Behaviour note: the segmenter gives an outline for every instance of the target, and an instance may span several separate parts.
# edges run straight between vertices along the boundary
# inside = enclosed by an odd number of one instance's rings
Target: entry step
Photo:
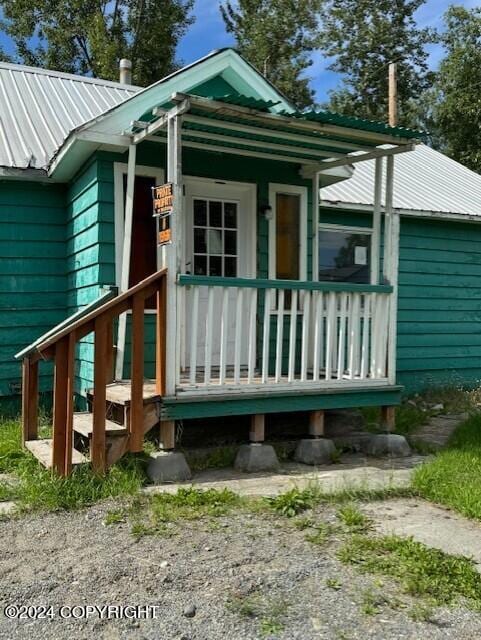
[[[25,447],[38,459],[41,464],[47,468],[51,468],[53,459],[53,439],[38,439],[25,442]],[[88,458],[86,457],[76,449],[72,449],[72,465],[75,466],[89,462]]]

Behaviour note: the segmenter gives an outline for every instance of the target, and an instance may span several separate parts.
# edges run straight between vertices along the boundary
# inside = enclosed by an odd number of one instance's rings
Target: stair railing
[[[143,393],[144,371],[144,315],[145,301],[155,295],[157,308],[156,327],[156,393],[160,396],[165,394],[166,313],[167,296],[167,269],[161,269],[114,298],[110,292],[102,296],[87,308],[73,315],[16,355],[22,362],[22,442],[38,439],[39,360],[54,360],[53,417],[53,452],[52,467],[59,475],[66,476],[70,474],[72,466],[75,360],[75,350],[77,342],[90,333],[94,333],[94,364],[93,425],[91,445],[91,464],[95,472],[104,473],[107,465],[106,450],[106,385],[113,380],[114,355],[113,334],[113,323],[116,317],[130,310],[132,314],[131,363],[131,395],[129,433],[129,451],[140,452],[143,447]]]

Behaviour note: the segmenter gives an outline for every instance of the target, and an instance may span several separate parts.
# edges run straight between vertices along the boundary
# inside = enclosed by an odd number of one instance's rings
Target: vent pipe
[[[128,84],[128,85],[132,84],[132,62],[127,59],[121,59],[119,65],[119,80],[121,84]]]

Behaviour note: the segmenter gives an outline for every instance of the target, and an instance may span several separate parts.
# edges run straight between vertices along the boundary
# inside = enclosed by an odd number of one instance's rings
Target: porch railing
[[[389,311],[392,287],[387,285],[364,285],[360,284],[229,278],[181,275],[177,283],[184,288],[182,297],[186,326],[179,364],[178,387],[184,391],[203,389],[213,391],[233,387],[244,389],[258,387],[317,387],[337,385],[353,386],[362,383],[387,381]]]

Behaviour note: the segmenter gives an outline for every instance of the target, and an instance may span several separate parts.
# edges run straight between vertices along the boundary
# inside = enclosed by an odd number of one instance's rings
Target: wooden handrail
[[[38,399],[39,389],[38,366],[40,360],[54,359],[53,438],[53,456],[52,465],[56,472],[64,476],[70,473],[72,465],[73,418],[74,402],[74,364],[76,343],[88,334],[94,332],[94,385],[93,422],[91,446],[91,463],[95,472],[104,473],[106,469],[106,385],[112,380],[113,360],[113,322],[115,318],[128,310],[132,310],[132,325],[131,394],[129,430],[129,450],[136,452],[142,451],[143,441],[144,324],[145,300],[156,294],[157,300],[156,356],[156,388],[160,396],[165,392],[166,309],[167,269],[161,269],[121,294],[97,307],[79,318],[77,313],[70,324],[63,321],[57,330],[49,331],[44,340],[39,340],[18,355],[26,354],[23,358],[22,411],[22,442],[38,438]]]

